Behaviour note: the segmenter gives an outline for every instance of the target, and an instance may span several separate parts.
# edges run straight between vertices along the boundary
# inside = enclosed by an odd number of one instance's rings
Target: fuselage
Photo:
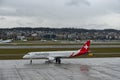
[[[23,58],[31,58],[33,59],[36,58],[34,59],[39,58],[43,58],[56,57],[71,57],[69,56],[78,52],[77,50],[75,51],[54,51],[40,52],[31,52],[27,53],[24,57],[23,55]]]

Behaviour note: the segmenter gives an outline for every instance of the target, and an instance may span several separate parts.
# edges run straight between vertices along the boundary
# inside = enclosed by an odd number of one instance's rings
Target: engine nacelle
[[[48,60],[51,61],[55,60],[55,58],[53,57],[48,57]]]

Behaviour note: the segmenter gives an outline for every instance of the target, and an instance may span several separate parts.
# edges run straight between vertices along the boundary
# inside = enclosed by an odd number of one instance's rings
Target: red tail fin
[[[82,47],[80,51],[81,54],[88,53],[90,45],[90,40],[88,40]]]
[[[88,53],[90,46],[90,40],[88,40],[82,47],[78,52],[78,53],[71,56],[72,57],[77,57],[84,54]]]

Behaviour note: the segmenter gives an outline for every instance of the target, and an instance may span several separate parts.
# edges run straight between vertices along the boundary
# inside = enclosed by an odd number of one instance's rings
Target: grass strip
[[[0,49],[0,54],[25,54],[29,52],[34,52],[47,51],[63,51],[66,50],[64,51],[69,50],[77,50],[79,49],[71,48],[44,48],[46,49],[42,48],[38,49],[40,48],[31,48],[29,49]],[[92,48],[89,50],[93,53],[120,53],[120,48]]]
[[[0,49],[0,59],[22,59],[22,56],[29,52],[33,52],[48,51],[57,51],[72,50],[78,50],[73,48],[69,49],[71,48],[66,49],[60,48],[61,49],[57,48],[51,48],[53,49],[49,48],[51,49],[48,48],[44,49],[40,49],[36,48],[38,49],[32,48],[30,49]],[[97,57],[95,58],[100,57],[120,57],[120,48],[91,48],[91,52],[95,55],[91,57],[87,55],[88,56],[84,55],[80,57],[84,58],[93,58]]]

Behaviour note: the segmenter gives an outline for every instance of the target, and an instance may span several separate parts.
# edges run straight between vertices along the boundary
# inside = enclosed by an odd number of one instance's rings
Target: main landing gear
[[[61,64],[61,60],[60,57],[59,57],[55,58],[56,65],[57,64]],[[48,61],[50,60],[46,61],[44,62],[46,63],[52,63],[54,61]],[[32,64],[32,59],[30,59],[30,64]]]
[[[57,64],[61,64],[61,60],[60,57],[56,57],[58,58],[55,58],[55,60]]]
[[[53,63],[53,61],[55,60],[56,65],[57,64],[61,64],[61,60],[60,57],[58,57],[53,60],[51,61],[49,60],[44,62],[47,63]]]

